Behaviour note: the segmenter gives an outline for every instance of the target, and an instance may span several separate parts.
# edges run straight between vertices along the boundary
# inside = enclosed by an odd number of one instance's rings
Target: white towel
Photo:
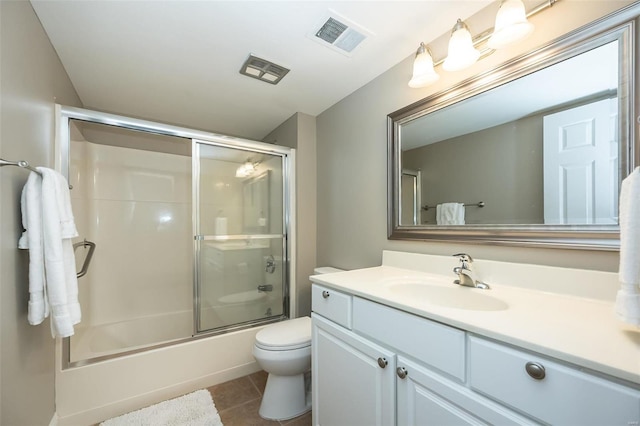
[[[81,321],[81,312],[79,304],[75,261],[71,238],[78,236],[71,208],[68,184],[65,178],[57,172],[47,168],[39,167],[38,171],[42,173],[42,178],[30,176],[23,191],[23,223],[26,229],[19,243],[19,248],[29,248],[30,260],[30,304],[29,323],[38,324],[48,315],[47,304],[51,314],[52,336],[57,337],[67,337],[74,334],[73,325]],[[38,273],[44,269],[44,278]],[[44,303],[44,310],[39,306]]]
[[[463,203],[443,203],[436,206],[436,223],[439,225],[465,225],[465,208]]]
[[[225,217],[216,217],[215,220],[215,235],[227,235],[228,231],[227,230],[227,218]]]
[[[42,237],[42,205],[41,201],[42,191],[42,179],[37,173],[31,172],[21,194],[22,221],[24,230],[18,244],[19,248],[29,250],[29,287],[28,320],[29,324],[36,325],[42,323],[49,314],[45,283],[44,252]]]
[[[617,294],[615,308],[616,313],[622,321],[633,325],[640,326],[640,197],[640,167],[634,170],[628,177],[624,179],[621,186],[619,219],[620,231],[620,254],[619,277],[621,287]]]

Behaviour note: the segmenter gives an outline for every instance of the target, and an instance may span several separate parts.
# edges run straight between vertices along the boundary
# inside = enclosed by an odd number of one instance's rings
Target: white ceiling
[[[458,17],[465,19],[491,2],[486,0],[371,1],[83,1],[32,0],[33,7],[44,27],[85,107],[125,115],[260,140],[297,111],[315,116],[411,55],[421,41],[430,41],[449,31]],[[349,57],[313,41],[308,35],[318,28],[331,10],[372,33]],[[238,71],[250,53],[292,69],[277,86],[240,75]]]

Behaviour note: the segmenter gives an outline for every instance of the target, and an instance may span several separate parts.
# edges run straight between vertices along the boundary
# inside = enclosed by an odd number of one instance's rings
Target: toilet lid
[[[288,320],[267,326],[256,334],[256,345],[265,349],[280,350],[293,349],[305,347],[311,344],[311,317],[302,317],[297,319]]]

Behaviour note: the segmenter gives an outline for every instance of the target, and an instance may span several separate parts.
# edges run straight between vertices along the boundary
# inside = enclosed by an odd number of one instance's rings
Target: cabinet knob
[[[536,380],[541,380],[545,378],[546,374],[544,366],[542,364],[534,362],[526,362],[525,369],[529,376]]]
[[[380,356],[377,360],[379,367],[384,369],[388,364],[388,362],[385,358],[381,357]]]
[[[407,377],[408,373],[408,371],[403,367],[398,367],[396,371],[397,375],[400,379],[403,379]]]
[[[326,299],[327,298],[331,295],[330,294],[328,290],[327,292],[326,290],[322,292],[322,297]]]

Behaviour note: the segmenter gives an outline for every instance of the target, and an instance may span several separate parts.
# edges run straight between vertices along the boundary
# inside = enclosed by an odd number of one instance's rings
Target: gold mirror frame
[[[491,70],[464,81],[447,90],[437,93],[388,115],[388,239],[413,240],[566,248],[615,251],[619,250],[619,225],[462,225],[456,226],[400,225],[400,182],[402,172],[400,134],[402,125],[425,115],[469,98],[607,43],[617,40],[619,48],[619,83],[618,87],[620,154],[620,180],[627,176],[638,164],[635,133],[633,124],[635,89],[635,42],[636,20],[640,14],[640,6],[632,5],[570,33],[532,52],[522,55]]]

